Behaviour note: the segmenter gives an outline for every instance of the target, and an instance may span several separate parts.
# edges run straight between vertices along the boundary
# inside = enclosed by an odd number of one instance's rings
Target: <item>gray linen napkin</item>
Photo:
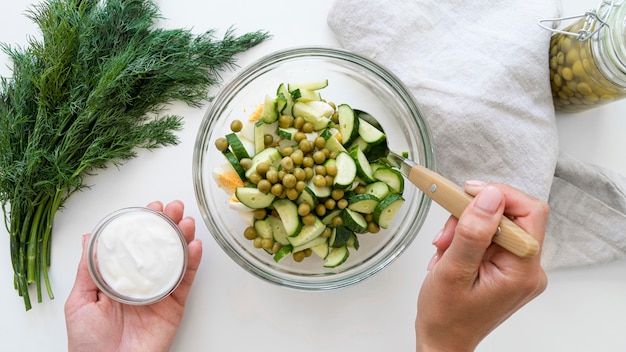
[[[549,268],[567,267],[602,263],[626,257],[626,178],[608,169],[584,163],[565,154],[561,154],[558,160],[549,201],[551,212],[548,228],[549,241],[545,243],[543,250],[543,260]]]
[[[521,0],[472,2],[417,0],[336,0],[328,16],[328,23],[343,47],[365,55],[386,66],[404,82],[416,98],[433,132],[438,171],[458,184],[470,179],[508,183],[550,203],[552,210],[542,260],[547,269],[603,262],[626,256],[624,182],[611,180],[616,176],[559,154],[555,119],[549,83],[548,58],[550,32],[538,26],[538,19],[559,17],[561,5],[558,0]]]

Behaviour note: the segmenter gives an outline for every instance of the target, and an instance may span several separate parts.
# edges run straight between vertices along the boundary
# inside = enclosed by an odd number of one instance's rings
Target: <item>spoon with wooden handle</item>
[[[387,159],[392,162],[397,164],[402,174],[412,183],[428,196],[448,211],[454,216],[458,218],[474,198],[468,194],[460,187],[451,181],[439,174],[427,168],[401,156],[389,150],[387,155]],[[520,257],[532,257],[536,255],[539,249],[539,244],[531,235],[526,232],[507,217],[503,216],[499,225],[499,229],[492,239],[492,241],[516,255]]]
[[[384,158],[390,163],[395,165],[406,178],[429,197],[448,211],[454,216],[458,218],[474,198],[465,192],[462,188],[441,175],[398,154],[389,150],[386,135],[383,140],[370,150],[368,158]],[[491,241],[520,257],[533,257],[539,252],[539,244],[533,237],[504,215],[499,225],[498,230]],[[382,127],[376,119],[367,113],[359,110],[354,110],[355,114],[384,134]]]

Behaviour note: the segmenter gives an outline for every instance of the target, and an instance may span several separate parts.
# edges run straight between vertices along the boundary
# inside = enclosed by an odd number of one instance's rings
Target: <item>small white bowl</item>
[[[178,226],[165,214],[146,207],[131,207],[118,210],[108,215],[95,227],[88,244],[87,252],[88,269],[93,280],[100,290],[111,298],[119,302],[132,305],[145,305],[155,303],[166,297],[174,291],[182,279],[186,270],[188,255],[187,243]]]

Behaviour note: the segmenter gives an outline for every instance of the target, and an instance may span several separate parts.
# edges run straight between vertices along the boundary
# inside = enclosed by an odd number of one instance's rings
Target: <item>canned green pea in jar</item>
[[[583,17],[579,20],[561,30],[554,30],[555,34],[551,37],[549,61],[551,86],[555,110],[565,112],[580,112],[626,97],[626,9],[625,0],[620,1],[602,1],[596,10],[590,11],[583,16],[571,17],[572,18]]]

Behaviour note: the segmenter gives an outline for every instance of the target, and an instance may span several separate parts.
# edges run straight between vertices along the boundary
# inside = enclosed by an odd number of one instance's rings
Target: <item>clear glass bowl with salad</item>
[[[342,49],[321,47],[302,47],[276,52],[261,59],[244,69],[219,92],[204,118],[198,132],[193,159],[193,173],[196,196],[203,219],[218,244],[241,267],[259,278],[278,285],[302,290],[331,290],[359,283],[386,268],[407,248],[418,234],[430,206],[430,199],[410,184],[405,185],[402,176],[385,158],[385,150],[394,150],[429,168],[435,167],[432,136],[415,100],[398,78],[380,65],[368,59]]]

